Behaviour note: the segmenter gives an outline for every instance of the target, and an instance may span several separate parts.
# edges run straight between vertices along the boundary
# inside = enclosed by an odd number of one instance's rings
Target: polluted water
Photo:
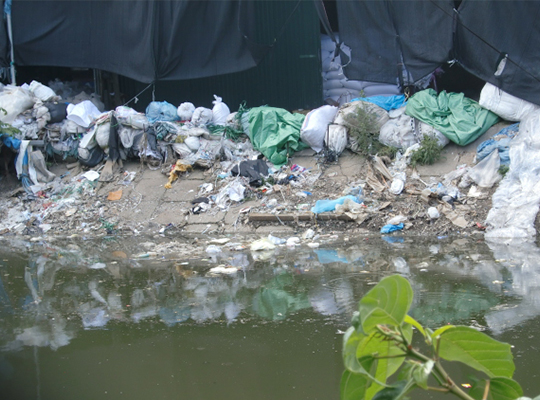
[[[344,365],[341,356],[342,338],[361,297],[383,277],[397,273],[407,278],[415,291],[411,315],[425,326],[436,328],[450,323],[473,327],[512,345],[516,371],[514,376],[528,396],[540,394],[537,362],[537,334],[540,324],[540,251],[534,242],[500,242],[464,237],[414,238],[396,233],[389,236],[338,237],[318,238],[319,247],[311,247],[291,238],[272,236],[252,249],[250,245],[261,238],[170,239],[105,237],[97,241],[74,238],[68,242],[56,241],[30,242],[2,239],[0,253],[0,399],[167,399],[178,398],[201,399],[339,399],[339,384]],[[460,384],[468,384],[465,373],[447,367]],[[419,391],[415,397],[430,398]]]

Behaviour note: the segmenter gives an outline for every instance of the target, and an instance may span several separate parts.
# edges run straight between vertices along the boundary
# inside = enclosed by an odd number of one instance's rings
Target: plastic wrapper
[[[493,204],[486,219],[486,237],[532,237],[536,235],[534,224],[540,201],[540,111],[536,111],[523,120],[520,125],[519,134],[510,144],[510,165],[509,170],[492,197]]]

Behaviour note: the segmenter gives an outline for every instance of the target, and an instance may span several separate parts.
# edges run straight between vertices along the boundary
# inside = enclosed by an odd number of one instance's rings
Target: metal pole
[[[14,55],[13,36],[12,32],[11,13],[7,14],[7,21],[8,35],[10,43],[10,54],[11,58],[10,65],[11,79],[11,83],[16,86],[15,68]]]

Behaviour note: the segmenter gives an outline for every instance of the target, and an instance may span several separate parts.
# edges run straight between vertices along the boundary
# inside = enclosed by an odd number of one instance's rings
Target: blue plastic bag
[[[179,119],[177,112],[177,108],[171,104],[165,101],[161,102],[152,101],[147,107],[146,112],[146,116],[149,122],[153,124],[158,121],[174,121]]]
[[[504,128],[491,138],[479,144],[477,148],[477,161],[480,161],[488,156],[496,149],[499,151],[500,163],[503,165],[510,165],[509,146],[511,141],[519,131],[519,123],[517,123]]]
[[[380,232],[384,234],[389,233],[396,231],[401,230],[404,228],[404,224],[402,223],[396,225],[390,224],[388,224],[382,227]]]
[[[361,97],[353,99],[352,101],[360,100],[372,103],[388,111],[400,108],[406,105],[407,101],[404,95],[396,95],[392,96],[379,96]]]
[[[363,203],[356,196],[348,195],[349,196],[344,196],[334,200],[318,200],[315,205],[315,206],[311,208],[311,212],[316,214],[329,211],[335,211],[336,205],[340,205],[344,203],[346,199],[350,199],[357,203]]]

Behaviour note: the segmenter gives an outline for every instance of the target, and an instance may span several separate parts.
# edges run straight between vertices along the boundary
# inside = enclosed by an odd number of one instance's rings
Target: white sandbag
[[[29,89],[36,97],[42,101],[47,101],[56,96],[56,93],[49,87],[38,82],[34,80],[29,84]]]
[[[341,82],[342,86],[348,89],[356,90],[359,91],[363,90],[366,86],[365,82],[364,81],[350,80],[346,79],[342,79]]]
[[[335,96],[354,96],[359,97],[360,95],[360,91],[344,88],[341,88],[337,89],[323,90],[323,93],[325,98]],[[351,99],[353,98],[355,97],[351,97]]]
[[[418,142],[414,129],[414,118],[404,114],[403,114],[396,118],[389,119],[380,129],[379,140],[382,144],[400,149],[406,149],[414,144]]]
[[[194,125],[200,126],[201,125],[205,125],[211,122],[213,117],[213,115],[212,110],[203,107],[199,107],[194,110],[191,121]]]
[[[345,148],[347,144],[347,130],[345,126],[334,124],[330,124],[328,127],[328,133],[325,137],[325,142],[329,150],[333,152],[338,155],[342,153]]]
[[[177,114],[181,121],[190,121],[196,108],[195,107],[192,103],[188,102],[183,102],[185,103],[180,104],[177,110]]]
[[[125,124],[132,127],[133,128],[141,130],[145,130],[150,124],[145,114],[143,113],[134,113],[136,114],[129,115],[126,120]]]
[[[329,51],[333,51],[335,49],[336,45],[334,41],[332,40],[330,36],[323,34],[321,34],[321,50]],[[335,33],[334,34],[336,40],[339,40],[339,35]]]
[[[483,88],[480,95],[479,104],[483,107],[495,113],[505,120],[517,122],[522,120],[529,114],[535,111],[540,110],[540,106],[526,101],[507,93],[495,86],[489,83],[486,83]]]
[[[61,128],[61,132],[64,132],[70,135],[73,134],[78,134],[85,133],[87,129],[83,127],[70,120],[65,120],[63,127]]]
[[[173,149],[178,155],[180,159],[183,159],[187,157],[192,154],[192,150],[185,144],[183,143],[172,143],[172,147]]]
[[[330,71],[322,73],[323,81],[333,80],[334,79],[339,80],[346,79],[342,68],[338,70]]]
[[[450,142],[442,133],[429,125],[405,114],[400,111],[406,109],[403,106],[394,113],[397,117],[389,119],[380,129],[379,140],[382,144],[400,149],[405,149],[417,143],[420,143],[424,136],[434,137],[442,148]]]
[[[376,84],[366,85],[363,90],[365,97],[380,96],[389,96],[400,95],[401,93],[397,85],[390,84],[374,83]]]
[[[108,121],[104,123],[96,126],[95,135],[96,141],[99,146],[103,149],[105,149],[109,147],[110,125],[110,121]]]
[[[212,123],[215,125],[226,125],[227,116],[231,113],[229,107],[223,102],[221,97],[214,95],[215,100],[213,102],[214,105],[212,111],[213,116],[212,117]]]
[[[342,67],[340,55],[335,56],[334,58],[333,53],[331,56],[323,58],[322,61],[322,71],[327,72],[329,71],[340,70]]]
[[[19,114],[33,107],[35,101],[33,95],[24,89],[14,86],[8,85],[0,95],[0,108],[4,109],[6,113],[3,111],[0,112],[0,121],[11,124]]]
[[[139,129],[135,129],[131,127],[121,125],[119,129],[118,130],[118,134],[123,147],[126,149],[130,149],[133,145],[135,137],[140,134],[144,132],[143,131]]]
[[[323,79],[323,90],[327,90],[338,89],[344,88],[342,80],[334,79],[332,80],[328,80],[324,81]]]
[[[188,147],[191,151],[196,152],[200,147],[200,138],[197,136],[188,136],[184,141],[184,142]]]
[[[72,121],[83,127],[88,128],[91,124],[101,113],[97,107],[89,100],[87,100],[75,105],[70,103],[67,108],[67,119]]]
[[[300,134],[301,140],[308,144],[314,151],[319,152],[322,150],[324,143],[324,138],[329,124],[334,120],[335,116],[338,111],[338,107],[327,105],[325,105],[308,113],[303,123]]]

